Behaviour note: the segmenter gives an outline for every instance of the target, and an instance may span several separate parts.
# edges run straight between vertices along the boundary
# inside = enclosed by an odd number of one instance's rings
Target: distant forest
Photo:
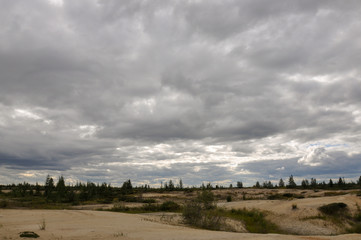
[[[142,202],[146,203],[147,200],[140,197],[142,193],[151,192],[180,191],[212,190],[217,189],[238,189],[243,188],[243,183],[239,180],[236,185],[222,186],[202,183],[200,186],[184,187],[181,179],[176,183],[170,180],[161,184],[160,188],[153,188],[149,185],[133,186],[130,180],[125,181],[121,187],[114,187],[107,183],[97,184],[90,182],[85,183],[79,182],[74,185],[66,184],[63,176],[59,176],[56,183],[53,178],[48,175],[43,185],[37,184],[30,184],[25,182],[17,184],[4,185],[0,185],[0,199],[9,198],[34,198],[49,203],[68,203],[76,205],[82,203],[94,201],[98,203],[110,203],[115,201],[113,200],[132,202]],[[319,182],[314,178],[302,180],[301,184],[297,185],[292,175],[286,180],[280,179],[276,185],[270,181],[258,182],[251,188],[260,189],[264,188],[269,189],[305,189],[344,190],[361,189],[361,175],[356,182],[346,182],[345,179],[340,177],[337,181],[331,179],[327,182],[323,181]]]

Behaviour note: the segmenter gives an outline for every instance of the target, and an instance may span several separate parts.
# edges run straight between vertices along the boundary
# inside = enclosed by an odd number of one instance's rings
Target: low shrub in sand
[[[343,215],[346,213],[347,209],[347,204],[341,202],[337,203],[333,203],[325,205],[322,206],[317,209],[324,214],[332,216],[336,216]]]

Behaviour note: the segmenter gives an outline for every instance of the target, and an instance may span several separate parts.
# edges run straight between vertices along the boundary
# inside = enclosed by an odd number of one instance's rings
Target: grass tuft
[[[46,228],[46,223],[44,218],[41,223],[39,225],[39,229],[41,230],[45,230]]]

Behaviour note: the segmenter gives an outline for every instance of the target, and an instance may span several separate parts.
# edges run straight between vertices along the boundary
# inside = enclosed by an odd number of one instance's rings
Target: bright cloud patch
[[[313,148],[309,150],[309,152],[304,155],[298,162],[300,164],[312,166],[319,166],[323,164],[325,160],[328,160],[332,158],[330,156],[326,154],[326,149],[322,147],[316,147],[318,148]]]

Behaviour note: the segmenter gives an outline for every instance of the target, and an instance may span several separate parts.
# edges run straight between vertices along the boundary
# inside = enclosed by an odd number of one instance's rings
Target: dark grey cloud
[[[309,173],[328,175],[339,173],[353,177],[354,162],[358,160],[361,129],[361,81],[359,51],[361,4],[357,1],[272,1],[205,1],[57,1],[1,1],[0,19],[0,164],[2,169],[12,169],[12,175],[33,180],[47,174],[64,174],[70,180],[104,180],[117,184],[127,178],[155,184],[162,180],[184,176],[190,185],[204,180],[227,184],[240,178],[246,178],[251,182],[262,175],[272,177],[280,174],[305,176]],[[0,181],[11,181],[11,174]],[[336,163],[347,162],[343,167]],[[263,169],[256,168],[262,163]]]

